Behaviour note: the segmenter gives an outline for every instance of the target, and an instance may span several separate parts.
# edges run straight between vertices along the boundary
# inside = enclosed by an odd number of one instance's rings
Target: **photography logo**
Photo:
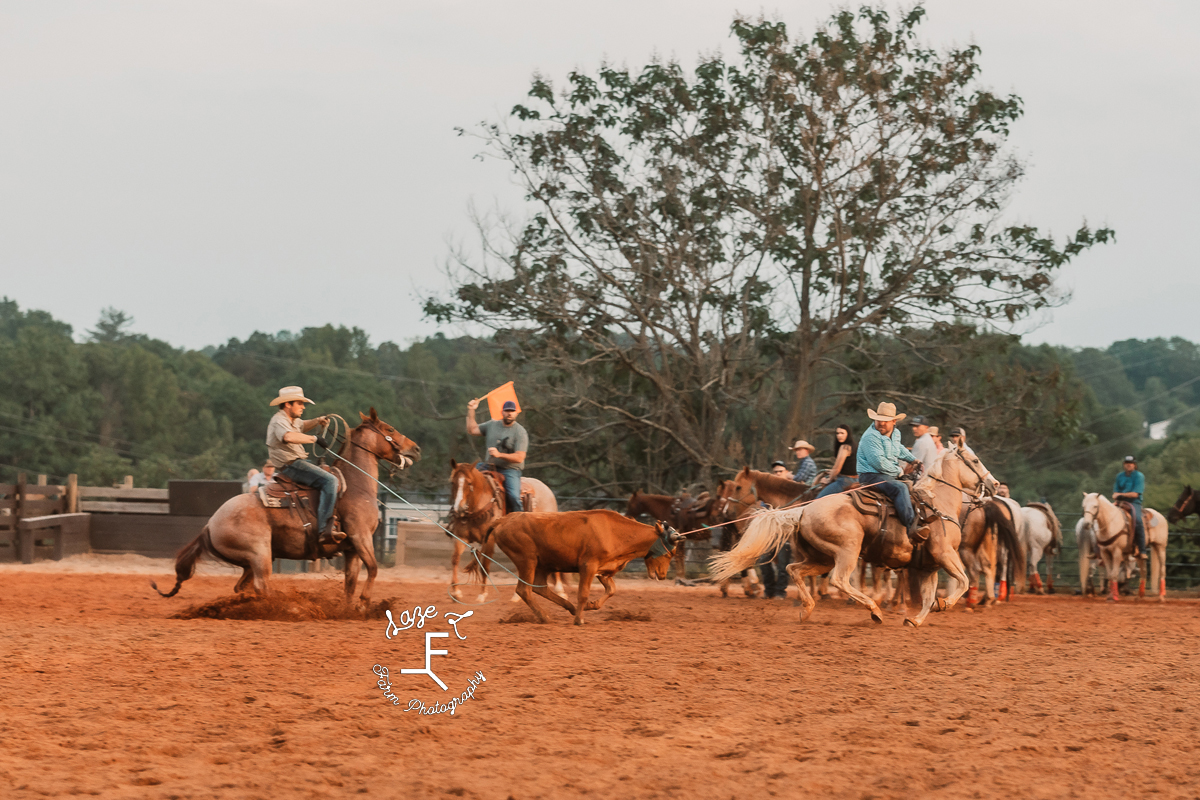
[[[426,622],[438,617],[436,606],[431,605],[424,608],[419,606],[400,612],[398,624],[390,609],[385,612],[388,622],[384,635],[389,640],[403,632],[415,629],[424,633],[424,668],[401,668],[400,675],[425,675],[444,692],[449,692],[449,686],[435,673],[433,656],[449,656],[449,649],[434,649],[434,639],[449,639],[450,632],[423,631]],[[419,715],[454,714],[459,706],[474,698],[477,687],[487,679],[478,669],[468,680],[466,688],[459,694],[427,703],[416,698],[410,699],[404,711],[416,711]],[[400,705],[401,701],[393,692],[388,668],[376,663],[372,671],[379,678],[377,684],[382,691],[384,699],[389,700],[395,705]],[[468,637],[459,630],[458,624],[474,614],[469,610],[462,614],[446,613],[443,618],[453,631],[457,640],[464,640]]]

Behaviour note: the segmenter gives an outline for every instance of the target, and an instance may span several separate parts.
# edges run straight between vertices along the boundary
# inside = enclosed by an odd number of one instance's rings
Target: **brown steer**
[[[575,616],[575,625],[582,625],[583,610],[599,609],[616,591],[612,576],[635,558],[644,557],[649,574],[656,579],[665,578],[673,555],[682,537],[678,532],[659,523],[653,526],[635,522],[609,509],[553,513],[517,513],[495,520],[485,534],[481,550],[484,556],[491,556],[497,543],[515,565],[521,582],[515,590],[543,623],[548,620],[531,599],[534,592],[562,606]],[[554,572],[579,573],[578,597],[575,604],[551,591],[546,585],[548,575]],[[481,580],[486,579],[488,558],[476,558],[466,570]],[[598,577],[607,593],[598,601],[588,601],[593,576]]]

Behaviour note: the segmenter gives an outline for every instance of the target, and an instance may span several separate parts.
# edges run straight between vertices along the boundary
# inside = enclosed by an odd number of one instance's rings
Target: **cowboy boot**
[[[325,528],[321,533],[318,540],[318,544],[324,545],[328,544],[337,545],[344,541],[347,537],[347,534],[337,528],[335,519],[331,517]]]

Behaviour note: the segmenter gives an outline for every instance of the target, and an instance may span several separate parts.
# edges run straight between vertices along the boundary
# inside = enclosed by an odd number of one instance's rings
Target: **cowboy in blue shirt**
[[[863,487],[873,484],[872,489],[885,495],[892,500],[899,520],[908,527],[910,535],[916,535],[917,521],[910,495],[909,484],[898,480],[903,473],[900,461],[915,463],[919,460],[902,444],[900,432],[896,428],[896,423],[904,419],[906,414],[897,414],[895,404],[881,401],[876,412],[868,409],[867,415],[876,422],[860,436],[857,454],[858,480]]]
[[[1145,485],[1145,479],[1143,474],[1137,470],[1137,463],[1134,456],[1130,455],[1124,458],[1123,471],[1116,476],[1113,487],[1112,500],[1124,500],[1130,503],[1133,509],[1133,520],[1135,528],[1135,545],[1142,556],[1146,556],[1148,551],[1142,513],[1142,502]]]

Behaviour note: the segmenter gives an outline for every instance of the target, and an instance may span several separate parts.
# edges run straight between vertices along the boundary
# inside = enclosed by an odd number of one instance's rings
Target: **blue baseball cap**
[[[502,411],[517,411],[517,406],[515,402],[510,400],[505,402],[502,407]]]

